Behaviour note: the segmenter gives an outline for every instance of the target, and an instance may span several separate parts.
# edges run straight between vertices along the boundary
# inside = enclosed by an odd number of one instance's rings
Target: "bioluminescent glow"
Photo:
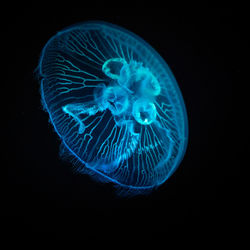
[[[62,143],[62,155],[72,159],[79,173],[86,173],[96,177],[99,181],[114,182],[116,186],[135,194],[151,190],[166,181],[178,166],[184,155],[187,143],[188,131],[187,119],[184,102],[175,79],[168,66],[155,50],[138,36],[120,27],[108,23],[95,21],[74,25],[59,32],[48,41],[42,52],[38,68],[40,77],[42,102],[44,108],[48,113],[55,130],[61,139]]]

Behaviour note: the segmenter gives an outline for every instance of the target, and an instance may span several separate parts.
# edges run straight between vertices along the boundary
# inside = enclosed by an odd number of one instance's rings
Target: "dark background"
[[[6,160],[2,167],[8,171],[3,181],[2,210],[1,215],[2,225],[7,236],[36,237],[52,237],[60,239],[144,239],[167,238],[168,232],[203,233],[208,229],[211,234],[226,229],[235,231],[234,223],[241,223],[240,212],[242,204],[240,196],[241,170],[243,163],[241,156],[247,153],[247,144],[236,144],[241,113],[236,104],[235,92],[245,83],[243,76],[246,66],[245,54],[248,48],[246,37],[247,31],[246,27],[247,19],[243,8],[207,8],[174,10],[164,6],[157,8],[111,9],[104,6],[96,8],[87,8],[83,7],[48,10],[37,8],[17,8],[7,26],[7,41],[13,55],[8,63],[7,73],[8,77],[7,86],[11,88],[12,96],[6,110],[10,115],[7,121],[9,132],[3,135],[7,140],[7,152],[3,155]],[[38,62],[40,52],[48,39],[58,31],[72,24],[88,20],[104,20],[124,27],[142,37],[158,51],[169,65],[178,82],[186,104],[189,122],[189,140],[186,154],[179,168],[169,180],[149,195],[129,198],[120,198],[115,195],[112,185],[96,183],[87,176],[80,176],[72,173],[70,164],[63,162],[58,155],[60,142],[48,121],[48,115],[42,111],[40,103],[39,86],[33,74]]]

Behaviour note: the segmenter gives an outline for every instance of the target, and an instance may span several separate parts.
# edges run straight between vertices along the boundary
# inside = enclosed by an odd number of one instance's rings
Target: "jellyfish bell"
[[[49,40],[42,51],[38,69],[41,76],[40,82],[42,102],[44,109],[48,114],[55,130],[61,139],[64,150],[63,154],[68,156],[76,166],[77,171],[95,176],[99,181],[106,181],[114,183],[117,188],[136,194],[156,188],[167,180],[178,167],[185,153],[188,135],[188,128],[186,111],[183,99],[177,83],[167,64],[153,48],[138,36],[127,30],[113,24],[97,21],[74,25],[59,32]]]

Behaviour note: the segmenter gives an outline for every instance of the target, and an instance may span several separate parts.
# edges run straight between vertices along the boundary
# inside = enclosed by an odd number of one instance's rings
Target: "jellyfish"
[[[50,120],[61,141],[61,156],[71,160],[77,172],[91,175],[99,181],[113,183],[117,189],[127,190],[124,193],[143,194],[158,187],[166,181],[178,167],[185,153],[188,136],[188,127],[186,110],[182,96],[176,81],[167,64],[157,52],[147,43],[137,35],[121,27],[101,21],[92,21],[74,25],[60,31],[49,40],[42,51],[38,67],[42,104],[44,109],[49,115]]]

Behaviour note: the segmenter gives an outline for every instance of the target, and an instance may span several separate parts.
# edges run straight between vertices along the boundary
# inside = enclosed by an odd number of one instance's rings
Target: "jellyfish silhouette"
[[[188,134],[187,116],[182,96],[175,79],[168,66],[156,51],[142,39],[128,30],[106,22],[93,21],[74,25],[59,32],[48,41],[41,54],[38,69],[40,79],[41,97],[44,110],[48,112],[52,124],[62,143],[61,155],[74,163],[76,171],[94,176],[98,181],[113,182],[118,189],[126,190],[125,193],[144,193],[157,187],[166,181],[173,173],[180,163],[186,150]]]

